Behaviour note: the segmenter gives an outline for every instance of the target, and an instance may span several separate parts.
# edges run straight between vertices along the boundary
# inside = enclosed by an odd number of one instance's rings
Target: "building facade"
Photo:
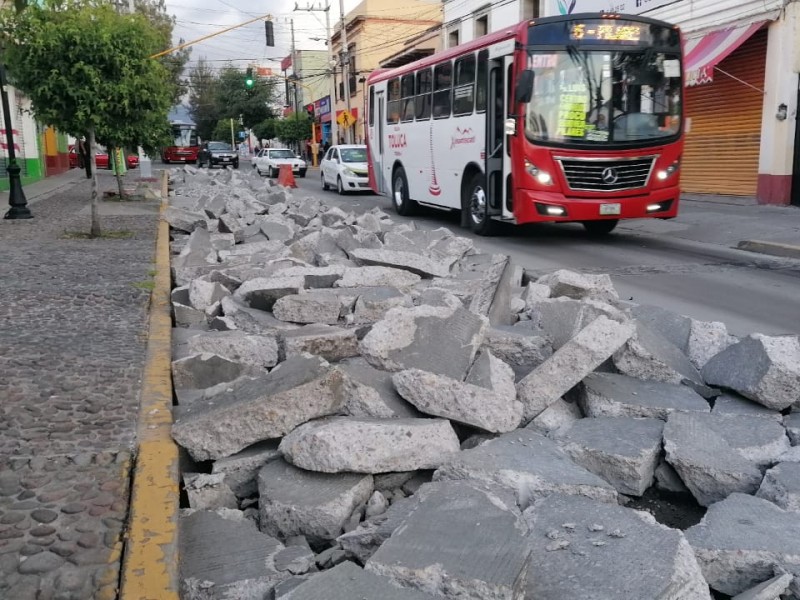
[[[493,4],[480,0],[443,0],[443,46],[450,47],[526,19],[561,14],[610,10],[660,19],[679,25],[685,36],[685,62],[687,134],[682,166],[682,188],[687,193],[751,197],[761,204],[800,205],[800,132],[797,127],[800,62],[800,8],[797,0],[574,0],[519,0]]]
[[[340,58],[335,74],[335,97],[333,118],[339,118],[347,127],[340,125],[336,142],[365,143],[363,116],[366,76],[379,67],[382,60],[408,49],[405,42],[441,26],[441,0],[364,0],[345,16],[347,45],[346,55],[343,47],[340,23],[332,35],[332,46],[334,57]],[[348,109],[345,84],[349,92],[349,114],[353,116],[352,123],[342,117],[343,112]],[[344,82],[342,60],[348,61],[348,81]]]

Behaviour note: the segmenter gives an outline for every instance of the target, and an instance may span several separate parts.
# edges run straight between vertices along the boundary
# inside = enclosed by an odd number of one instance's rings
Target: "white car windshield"
[[[366,148],[342,148],[340,151],[342,161],[346,163],[363,163],[367,161]]]
[[[270,158],[295,158],[293,152],[287,149],[288,150],[276,150],[270,151]]]

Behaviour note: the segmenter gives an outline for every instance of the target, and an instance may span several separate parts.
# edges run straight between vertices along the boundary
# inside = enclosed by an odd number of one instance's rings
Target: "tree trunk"
[[[117,156],[118,156],[116,147],[112,147],[111,150],[110,159],[112,156],[114,160],[113,164],[114,166],[114,170],[118,186],[119,196],[120,201],[125,199],[124,195],[122,178],[121,173],[121,166],[117,162]],[[119,154],[123,154],[122,152]]]
[[[88,130],[89,158],[92,168],[91,201],[91,223],[90,236],[93,238],[102,236],[100,224],[99,211],[99,193],[98,186],[96,157],[95,146],[95,132],[93,127]]]

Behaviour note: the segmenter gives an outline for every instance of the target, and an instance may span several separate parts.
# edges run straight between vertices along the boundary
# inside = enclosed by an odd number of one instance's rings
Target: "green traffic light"
[[[252,87],[254,83],[255,82],[251,79],[247,79],[246,82],[245,81],[247,87]]]

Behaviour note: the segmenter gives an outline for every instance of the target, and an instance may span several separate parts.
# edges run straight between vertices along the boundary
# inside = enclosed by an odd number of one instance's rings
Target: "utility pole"
[[[335,63],[333,55],[330,22],[330,0],[326,0],[325,8],[317,8],[313,6],[307,6],[304,10],[309,12],[322,11],[325,13],[326,25],[326,31],[328,58],[328,64],[331,71],[329,75],[329,107],[331,119],[331,127],[330,140],[331,146],[337,142],[338,125],[335,118],[334,102],[336,97],[334,71],[335,73]],[[295,10],[300,10],[297,6]]]
[[[9,180],[9,210],[4,214],[4,219],[29,219],[33,216],[27,206],[27,200],[22,187],[20,175],[21,169],[16,160],[14,133],[7,87],[4,65],[0,61],[0,95],[2,102],[3,124],[5,131],[7,148],[6,163],[6,170]]]
[[[343,72],[343,85],[347,113],[351,112],[351,106],[349,84],[349,64],[350,60],[349,53],[349,48],[347,40],[345,16],[343,0],[339,0],[341,20],[341,30],[340,30],[342,46],[342,50],[340,56]],[[345,129],[345,143],[349,144],[352,143],[352,139],[351,126]]]
[[[297,86],[296,80],[298,76],[296,51],[295,46],[295,39],[293,19],[290,20],[291,36],[291,54],[293,75],[294,109],[295,114],[299,116],[299,106]]]

